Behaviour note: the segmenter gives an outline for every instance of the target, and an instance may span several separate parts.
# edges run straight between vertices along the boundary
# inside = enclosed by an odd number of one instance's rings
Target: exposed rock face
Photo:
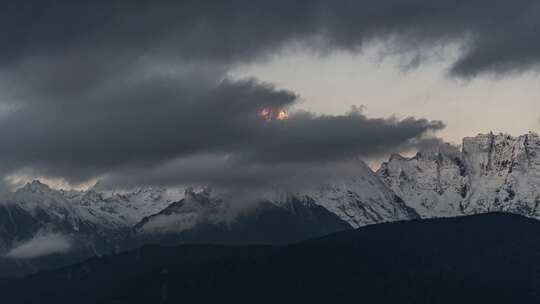
[[[465,138],[463,142],[462,152],[449,146],[442,146],[426,152],[422,151],[412,158],[394,156],[377,171],[378,175],[411,207],[415,209],[422,217],[438,217],[480,213],[492,211],[506,211],[540,219],[538,208],[540,201],[540,138],[534,132],[517,137],[503,134],[488,134]]]

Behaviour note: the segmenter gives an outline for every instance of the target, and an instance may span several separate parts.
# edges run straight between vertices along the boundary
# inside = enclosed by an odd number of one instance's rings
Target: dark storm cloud
[[[401,145],[430,131],[436,131],[444,128],[444,124],[437,121],[409,118],[402,120],[392,119],[370,119],[357,110],[353,110],[349,113],[341,116],[317,116],[307,113],[300,113],[293,115],[287,120],[265,128],[257,138],[261,139],[255,146],[249,147],[247,159],[269,162],[275,161],[282,162],[293,162],[328,161],[346,159],[359,155],[369,157],[389,152],[389,149],[396,149]]]
[[[240,145],[245,145],[260,120],[259,113],[265,106],[282,107],[293,102],[296,97],[292,92],[276,90],[272,86],[258,83],[253,80],[238,82],[210,79],[206,77],[190,79],[170,76],[154,77],[125,86],[109,88],[79,96],[76,101],[56,102],[55,107],[47,102],[18,109],[0,121],[0,136],[3,140],[3,146],[0,150],[0,158],[15,166],[27,163],[49,170],[59,170],[60,177],[69,174],[70,167],[74,170],[73,174],[78,175],[85,171],[92,175],[111,167],[133,164],[146,164],[181,155],[203,152],[224,152],[234,150]],[[190,73],[189,77],[196,77],[195,73]]]
[[[0,47],[0,59],[3,65],[16,64],[19,60],[39,54],[64,54],[67,48],[81,51],[81,60],[85,60],[89,52],[93,55],[120,51],[122,55],[145,56],[151,54],[209,61],[234,62],[249,60],[275,51],[287,43],[298,42],[325,50],[340,49],[357,50],[371,39],[392,39],[401,45],[412,49],[455,41],[465,41],[463,53],[452,69],[457,75],[470,75],[487,71],[499,72],[526,69],[537,65],[540,58],[538,32],[540,28],[540,4],[533,0],[482,0],[434,1],[424,0],[334,1],[312,0],[287,1],[283,0],[271,1],[74,1],[16,1],[4,5],[0,17],[0,24],[3,29]]]
[[[133,167],[120,169],[105,175],[100,179],[99,188],[128,188],[140,185],[149,185],[172,186],[186,184],[200,186],[210,186],[220,189],[243,191],[247,189],[252,190],[266,191],[273,187],[283,190],[297,191],[306,188],[318,187],[328,181],[344,180],[358,176],[359,172],[364,172],[365,168],[357,158],[351,159],[346,159],[330,162],[311,163],[301,162],[278,163],[274,162],[250,162],[221,155],[207,155],[196,155],[172,160],[151,168]]]
[[[264,108],[281,109],[291,106],[298,98],[293,92],[275,89],[272,85],[252,80],[235,81],[213,77],[205,73],[188,72],[179,74],[153,75],[149,78],[137,76],[121,85],[100,87],[63,102],[45,99],[40,103],[24,106],[0,120],[0,137],[3,141],[0,158],[7,166],[6,170],[29,167],[41,175],[64,177],[75,182],[120,170],[142,169],[147,170],[176,159],[209,154],[230,159],[220,167],[233,169],[250,167],[245,176],[271,171],[253,170],[253,166],[284,164],[290,165],[334,161],[359,155],[368,156],[394,149],[429,132],[441,129],[443,123],[417,119],[369,119],[357,111],[341,116],[316,116],[305,113],[292,114],[287,121],[265,121],[260,114]],[[201,179],[199,172],[192,177]],[[200,165],[200,173],[207,167]]]
[[[205,185],[210,184],[217,187],[236,188],[264,188],[270,185],[294,189],[313,186],[326,181],[355,176],[359,171],[358,157],[367,158],[402,150],[415,149],[439,140],[422,135],[445,128],[441,122],[410,118],[403,120],[391,119],[369,119],[356,110],[341,116],[317,116],[307,113],[294,113],[287,121],[255,121],[246,129],[242,136],[233,140],[237,145],[231,149],[215,148],[212,154],[206,153],[182,155],[175,159],[168,160],[152,168],[136,167],[121,168],[105,176],[100,185],[107,187],[128,187],[140,184],[172,185],[185,183]],[[208,143],[207,148],[214,144]]]
[[[421,119],[372,119],[356,111],[340,116],[317,116],[307,113],[291,113],[290,120],[265,122],[258,115],[263,108],[288,108],[298,100],[296,94],[256,80],[229,80],[226,73],[237,64],[262,59],[291,44],[303,46],[322,53],[338,50],[357,51],[374,39],[386,41],[399,51],[414,51],[455,42],[463,43],[462,53],[452,70],[455,75],[468,76],[483,72],[521,71],[537,65],[540,55],[538,6],[535,1],[474,0],[470,1],[385,0],[375,1],[58,1],[22,1],[5,4],[0,14],[1,37],[0,42],[0,109],[7,109],[7,114],[0,115],[0,168],[8,174],[23,169],[42,175],[65,177],[74,181],[107,175],[112,184],[122,184],[121,180],[137,174],[149,173],[146,182],[173,180],[189,182],[188,174],[177,176],[168,168],[185,169],[194,180],[220,183],[229,179],[272,180],[293,169],[305,172],[358,156],[370,157],[396,149],[417,145],[425,135],[444,127],[442,123]],[[204,166],[205,156],[215,160],[214,166]]]

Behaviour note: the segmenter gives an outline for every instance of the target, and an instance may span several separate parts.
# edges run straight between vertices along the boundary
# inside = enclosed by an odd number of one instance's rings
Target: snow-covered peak
[[[231,213],[237,210],[231,206],[231,199],[224,199],[222,194],[213,193],[209,187],[202,190],[197,190],[191,187],[185,189],[184,199],[172,204],[160,212],[145,218],[142,222],[137,225],[137,230],[143,234],[166,233],[178,233],[193,228],[198,225],[204,223],[225,223],[231,220],[236,216]]]
[[[463,177],[465,169],[458,149],[449,145],[442,145],[419,151],[414,157],[392,156],[388,162],[383,163],[377,173],[382,180],[400,197],[423,217],[446,216],[459,215],[459,202],[462,197],[463,186],[465,182]]]
[[[18,189],[13,193],[12,198],[16,199],[25,200],[39,200],[43,198],[62,198],[62,192],[51,188],[47,185],[37,180],[32,181],[26,184],[22,187]]]
[[[145,217],[159,212],[174,202],[184,197],[183,189],[168,189],[157,187],[142,187],[112,194],[99,191],[94,188],[85,191],[69,190],[56,190],[37,180],[31,182],[2,198],[1,201],[5,204],[19,208],[26,211],[35,216],[44,216],[59,223],[64,223],[77,231],[81,225],[89,225],[106,229],[128,229],[136,224]]]
[[[185,192],[184,188],[170,188],[151,186],[145,186],[141,187],[137,187],[132,189],[116,191],[108,191],[105,196],[126,201],[129,201],[142,203],[159,201],[163,201],[172,202],[181,200],[184,196]]]
[[[166,188],[160,187],[145,186],[141,187],[137,187],[131,190],[118,193],[117,194],[121,195],[128,198],[134,198],[136,197],[140,199],[147,200],[159,200],[163,198],[166,194]]]
[[[48,213],[57,213],[64,209],[71,209],[71,206],[62,192],[51,188],[47,185],[36,180],[36,181],[31,182],[2,198],[2,203],[14,204],[19,206],[24,209],[32,212],[36,212],[36,210],[40,209]]]
[[[531,168],[535,167],[538,154],[540,147],[540,139],[538,135],[534,133],[530,133],[516,137],[506,134],[491,134],[480,134],[475,137],[468,137],[463,139],[463,156],[468,165],[471,174],[478,175],[495,173],[504,175],[509,171],[516,169],[526,171]]]
[[[37,193],[42,194],[51,192],[52,190],[49,186],[43,183],[38,180],[33,180],[33,181],[26,184],[24,186],[17,190],[18,192],[33,193]]]
[[[185,196],[183,188],[169,188],[146,186],[129,190],[115,191],[103,196],[109,201],[124,207],[124,216],[130,219],[130,224],[134,225],[145,217],[158,213],[166,208],[173,203],[181,200]]]
[[[292,194],[294,197],[303,199],[307,201],[311,201],[337,215],[353,227],[358,227],[376,223],[417,218],[417,213],[412,209],[405,205],[401,198],[391,189],[362,161],[358,161],[355,168],[357,172],[354,176],[334,180],[321,187],[299,193]]]

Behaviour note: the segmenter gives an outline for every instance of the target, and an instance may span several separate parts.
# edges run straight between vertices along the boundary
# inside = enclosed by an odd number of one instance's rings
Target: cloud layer
[[[20,259],[30,259],[53,254],[64,253],[70,250],[71,245],[68,239],[64,235],[54,234],[38,234],[28,241],[18,245],[10,250],[6,255],[7,258]]]
[[[226,73],[235,65],[265,58],[291,45],[322,53],[343,50],[355,52],[374,40],[383,41],[395,52],[416,52],[454,42],[462,43],[462,52],[450,71],[457,76],[466,77],[486,72],[495,73],[522,71],[537,66],[540,59],[540,43],[536,43],[540,6],[534,1],[473,0],[469,1],[384,0],[380,1],[300,1],[286,1],[31,1],[7,4],[0,14],[0,23],[5,30],[0,45],[0,169],[7,175],[23,171],[42,176],[61,177],[77,183],[100,176],[106,184],[194,182],[224,184],[242,173],[251,180],[266,183],[281,179],[285,171],[313,172],[314,168],[342,168],[334,165],[358,156],[369,157],[418,144],[427,135],[444,127],[443,123],[422,118],[370,118],[357,111],[338,116],[319,116],[309,113],[291,113],[287,121],[265,121],[259,116],[263,108],[286,109],[298,102],[298,94],[255,79],[230,80]]]
[[[540,4],[533,0],[482,0],[436,1],[420,0],[342,1],[338,3],[320,0],[284,1],[243,0],[231,1],[140,1],[134,2],[117,0],[113,1],[28,1],[6,5],[0,16],[5,29],[0,54],[2,65],[15,65],[31,57],[64,55],[71,50],[76,52],[70,55],[84,62],[114,58],[122,62],[127,57],[139,58],[146,55],[219,63],[241,62],[269,54],[290,43],[300,43],[324,51],[337,49],[358,50],[373,39],[392,39],[402,48],[421,48],[456,40],[465,40],[463,52],[452,70],[459,75],[467,75],[481,72],[526,69],[538,64],[540,57],[538,35]]]

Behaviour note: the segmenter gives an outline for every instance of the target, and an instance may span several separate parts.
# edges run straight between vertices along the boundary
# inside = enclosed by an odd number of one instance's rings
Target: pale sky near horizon
[[[491,76],[481,75],[471,79],[459,79],[448,75],[447,71],[453,61],[451,54],[434,59],[429,59],[417,66],[410,68],[403,68],[403,58],[389,55],[381,58],[377,49],[373,48],[359,54],[338,52],[328,55],[319,55],[308,52],[294,51],[283,52],[267,60],[239,66],[230,73],[233,78],[255,77],[261,80],[276,84],[278,88],[289,89],[299,94],[302,100],[295,108],[322,114],[338,115],[348,111],[353,106],[363,106],[367,117],[387,117],[393,115],[402,118],[410,116],[444,121],[447,125],[446,129],[437,134],[445,140],[455,144],[460,144],[463,137],[474,136],[479,133],[500,132],[517,136],[532,131],[537,133],[540,129],[540,76],[534,72],[528,72],[503,76]]]

